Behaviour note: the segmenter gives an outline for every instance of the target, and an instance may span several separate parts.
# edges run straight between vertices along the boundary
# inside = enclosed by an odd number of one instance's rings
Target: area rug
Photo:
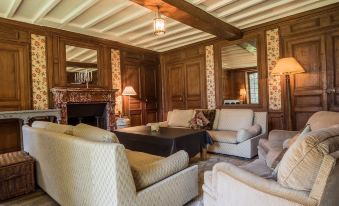
[[[202,192],[203,176],[205,171],[211,170],[214,165],[219,162],[228,162],[237,166],[245,164],[251,161],[250,160],[231,156],[212,154],[208,153],[206,160],[202,161],[198,155],[190,160],[190,165],[198,165],[199,174],[199,196],[194,199],[185,205],[188,206],[203,206],[202,198],[203,198]],[[36,191],[36,192],[16,198],[5,202],[0,204],[0,206],[59,206],[56,202],[44,192],[41,190]]]

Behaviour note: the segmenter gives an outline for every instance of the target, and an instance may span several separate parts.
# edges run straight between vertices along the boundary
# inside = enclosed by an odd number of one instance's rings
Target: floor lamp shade
[[[291,130],[293,129],[292,118],[292,110],[290,81],[290,75],[295,74],[301,73],[305,72],[305,71],[302,66],[298,63],[296,59],[292,57],[287,57],[289,58],[283,58],[279,59],[276,65],[272,71],[272,75],[285,75],[286,87],[287,107],[287,119],[288,117],[287,125],[287,129]]]
[[[133,87],[131,86],[126,86],[123,91],[122,94],[124,96],[128,96],[137,95],[137,94]]]
[[[293,74],[301,73],[305,72],[305,71],[302,66],[298,63],[296,59],[292,57],[286,57],[288,58],[283,58],[279,59],[276,65],[272,71],[272,75]]]

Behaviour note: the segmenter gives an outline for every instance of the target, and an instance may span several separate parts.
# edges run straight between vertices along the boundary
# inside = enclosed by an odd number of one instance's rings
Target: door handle
[[[330,88],[332,89],[327,89],[326,92],[328,94],[332,94],[336,93],[336,89],[334,88]]]

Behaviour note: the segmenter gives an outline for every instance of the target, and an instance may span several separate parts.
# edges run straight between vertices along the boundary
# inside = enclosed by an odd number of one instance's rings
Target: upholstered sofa
[[[204,193],[204,206],[227,205],[238,206],[257,205],[264,206],[277,205],[281,206],[300,205],[328,206],[339,205],[339,198],[337,190],[339,186],[339,113],[331,112],[319,112],[311,116],[307,125],[309,131],[299,134],[299,132],[277,130],[271,131],[267,139],[261,139],[259,145],[259,158],[248,164],[238,167],[228,163],[219,163],[214,166],[212,170],[205,172],[203,189]],[[274,170],[269,166],[273,163],[271,159],[278,152],[283,155],[281,160]],[[287,142],[291,141],[295,136],[296,138],[294,143],[284,150]]]
[[[37,184],[55,200],[62,205],[110,205],[121,206],[178,205],[183,205],[198,195],[198,170],[197,166],[188,167],[188,156],[186,152],[182,151],[165,158],[134,151],[126,150],[123,145],[119,144],[114,134],[104,130],[94,130],[80,124],[77,130],[70,126],[64,126],[53,124],[41,123],[31,126],[23,126],[23,136],[24,150],[30,154],[36,161],[36,170]]]
[[[212,130],[207,131],[214,143],[207,146],[207,151],[211,152],[237,156],[247,158],[251,158],[257,155],[257,147],[259,139],[267,137],[267,112],[255,112],[249,109],[216,109],[216,112],[213,124]],[[176,127],[189,128],[189,121],[195,116],[195,110],[175,110],[167,112],[167,121],[160,123],[160,126],[169,127]],[[260,129],[258,133],[252,136],[243,137],[247,130],[254,126],[254,125],[259,126]]]

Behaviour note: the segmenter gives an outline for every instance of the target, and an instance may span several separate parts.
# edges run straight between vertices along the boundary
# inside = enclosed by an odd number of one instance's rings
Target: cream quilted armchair
[[[288,131],[272,131],[267,140],[263,139],[259,145],[261,152],[259,150],[259,158],[252,162],[246,165],[238,167],[228,163],[219,163],[214,166],[212,171],[205,172],[203,189],[204,193],[204,206],[211,206],[220,205],[241,206],[255,205],[262,206],[330,206],[339,205],[339,197],[338,193],[339,181],[339,113],[331,112],[318,112],[311,117],[308,122],[309,131],[296,136],[296,140],[289,148],[284,151],[282,158],[280,162],[274,171],[268,167],[270,161],[268,161],[273,151],[280,149],[283,151],[283,143],[293,137],[298,132]]]
[[[185,165],[186,159],[181,152],[169,158],[164,158],[144,155],[143,158],[139,156],[140,154],[125,150],[123,145],[116,143],[109,143],[90,140],[62,133],[48,131],[41,128],[34,128],[27,126],[23,126],[24,150],[30,153],[36,159],[36,172],[37,182],[39,186],[61,205],[70,206],[78,205],[87,206],[150,206],[154,205],[177,206],[183,205],[198,195],[198,167],[194,166],[183,169],[180,167],[162,167],[162,172],[156,165],[164,166],[169,161],[173,161]],[[147,160],[148,157],[151,163],[147,168],[138,166],[138,162]],[[170,176],[162,179],[160,173],[164,173]],[[136,178],[133,173],[137,173],[143,177]],[[153,171],[155,175],[149,174]]]

